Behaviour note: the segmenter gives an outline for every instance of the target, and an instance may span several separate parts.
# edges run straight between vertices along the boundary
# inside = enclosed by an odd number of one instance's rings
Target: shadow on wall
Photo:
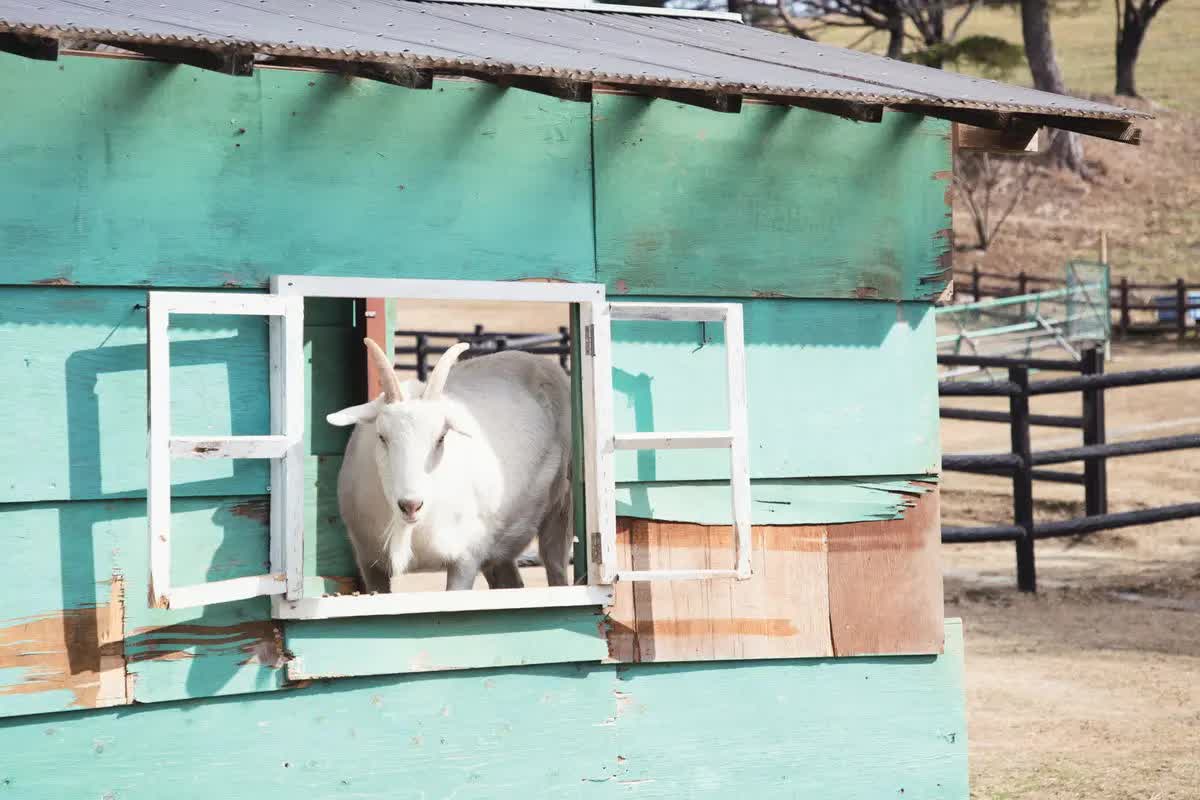
[[[256,628],[270,626],[268,601],[259,599],[213,607],[171,611],[149,608],[148,549],[145,478],[131,481],[133,451],[145,452],[146,388],[145,309],[141,303],[129,305],[101,346],[73,351],[65,361],[70,492],[73,502],[62,504],[59,519],[61,593],[63,609],[101,607],[113,601],[108,588],[102,598],[98,592],[118,579],[124,588],[124,651],[132,674],[151,671],[148,661],[173,673],[185,670],[187,695],[218,694],[248,659],[270,660],[263,654],[247,653],[265,634]],[[216,460],[209,462],[173,462],[172,579],[176,586],[255,574],[268,570],[268,461]],[[187,389],[172,387],[172,434],[250,435],[269,432],[266,320],[261,318],[173,317],[171,355],[173,383],[187,375]],[[102,642],[81,640],[77,631],[66,631],[71,674],[93,671]],[[139,329],[143,343],[106,345],[122,327]],[[143,386],[140,399],[129,390],[129,378]],[[193,658],[200,653],[227,658]],[[107,482],[121,488],[105,492]]]

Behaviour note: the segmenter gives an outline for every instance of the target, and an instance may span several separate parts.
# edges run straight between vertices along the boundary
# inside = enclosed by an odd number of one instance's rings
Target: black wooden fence
[[[981,366],[1008,370],[1007,382],[943,382],[939,387],[940,396],[1007,396],[1010,409],[1006,412],[942,407],[941,417],[1009,424],[1011,452],[988,454],[946,454],[941,461],[945,471],[1011,476],[1013,487],[1013,518],[1011,524],[942,528],[942,540],[946,543],[1013,541],[1016,545],[1017,579],[1020,590],[1036,591],[1035,543],[1037,539],[1079,535],[1124,527],[1200,516],[1200,501],[1120,513],[1108,513],[1106,463],[1108,458],[1200,447],[1200,434],[1108,443],[1105,436],[1104,394],[1107,389],[1200,379],[1200,365],[1195,366],[1104,374],[1101,351],[1088,349],[1081,363],[1070,361],[946,355],[938,356],[939,363],[949,366]],[[1035,522],[1033,488],[1035,480],[1083,484],[1085,491],[1085,516],[1054,522]],[[1033,396],[1081,391],[1084,411],[1080,417],[1032,414],[1029,406]],[[1077,429],[1083,432],[1082,446],[1055,450],[1033,451],[1029,429],[1036,426]],[[1079,372],[1071,377],[1030,381],[1030,370]],[[1083,471],[1050,470],[1044,467],[1083,461]]]
[[[1200,335],[1200,284],[1190,284],[1182,278],[1170,283],[1135,283],[1121,277],[1110,288],[1110,308],[1116,315],[1113,325],[1114,333],[1121,337],[1139,334],[1174,333],[1182,339],[1190,329]],[[970,271],[956,271],[955,276],[960,285],[969,290],[975,299],[1016,296],[1058,287],[1065,285],[1062,279],[1035,276],[1022,272],[1015,275],[984,271],[975,266]],[[1155,318],[1150,321],[1133,319],[1133,312],[1155,312]]]
[[[461,357],[470,358],[506,350],[520,350],[535,354],[557,356],[564,369],[568,368],[571,347],[569,329],[561,326],[556,334],[511,333],[488,331],[481,325],[476,325],[471,332],[399,330],[394,331],[395,342],[394,352],[397,357],[412,358],[408,360],[396,359],[395,368],[399,370],[414,370],[421,381],[426,380],[430,366],[430,356],[437,356],[460,341],[470,342],[471,348]],[[407,339],[412,344],[399,344]]]

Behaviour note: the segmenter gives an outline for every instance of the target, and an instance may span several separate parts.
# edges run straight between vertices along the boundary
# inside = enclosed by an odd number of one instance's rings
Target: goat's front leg
[[[480,565],[478,561],[467,558],[463,558],[448,565],[447,572],[447,591],[472,590]]]

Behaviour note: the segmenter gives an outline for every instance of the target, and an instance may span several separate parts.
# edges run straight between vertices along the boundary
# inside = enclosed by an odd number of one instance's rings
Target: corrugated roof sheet
[[[66,35],[120,42],[214,48],[239,47],[273,55],[356,61],[398,61],[423,69],[550,77],[623,86],[653,86],[767,96],[794,96],[890,105],[903,104],[1046,115],[1062,119],[1131,120],[1147,115],[1110,105],[1008,85],[812,42],[755,28],[714,14],[661,14],[618,6],[548,7],[543,3],[454,3],[437,0],[173,0],[169,3],[137,0],[0,0],[0,30],[54,37]]]

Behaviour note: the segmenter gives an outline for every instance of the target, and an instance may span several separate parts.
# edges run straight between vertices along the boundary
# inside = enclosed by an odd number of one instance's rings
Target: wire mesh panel
[[[1111,329],[1108,306],[1109,282],[1107,265],[1074,261],[1066,265],[1063,287],[1039,292],[936,308],[938,352],[944,354],[1010,357],[1046,357],[1079,359],[1081,350],[1091,345],[1102,345],[1109,340]],[[988,369],[975,367],[954,367],[941,374],[943,379],[963,376],[988,377]]]

